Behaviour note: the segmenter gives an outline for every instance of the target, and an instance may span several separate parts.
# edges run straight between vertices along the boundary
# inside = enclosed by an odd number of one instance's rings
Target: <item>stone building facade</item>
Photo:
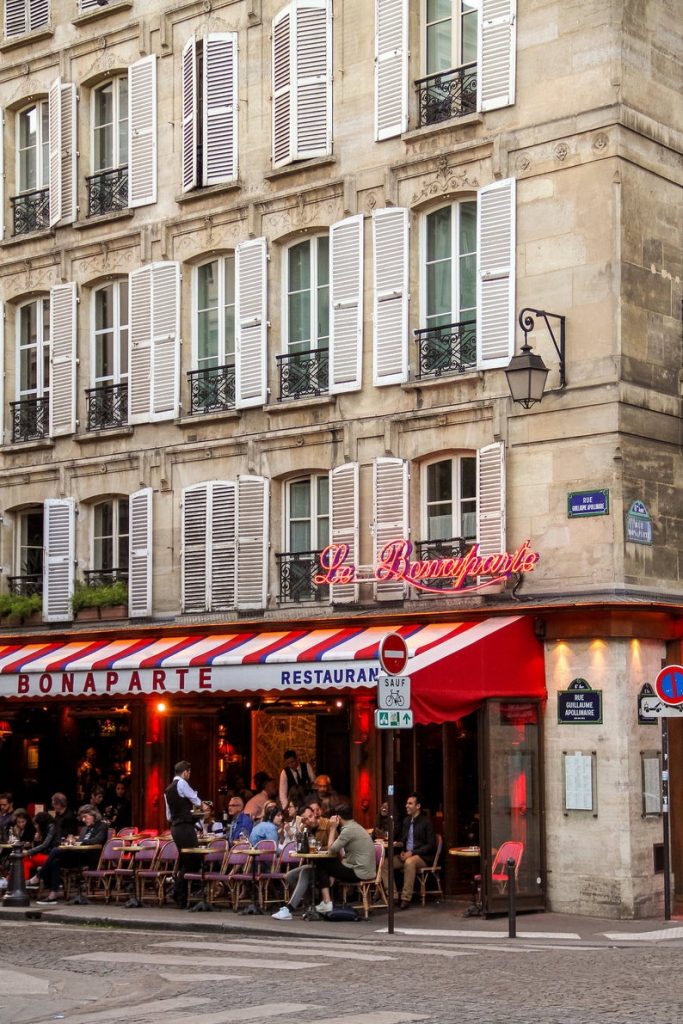
[[[0,281],[3,315],[0,480],[2,590],[42,593],[42,624],[2,626],[6,647],[86,640],[225,632],[235,628],[268,631],[526,617],[544,643],[546,690],[539,754],[543,893],[551,909],[629,917],[659,912],[663,884],[652,857],[661,839],[661,817],[643,804],[643,752],[661,749],[658,728],[637,723],[637,695],[666,659],[681,663],[683,589],[681,43],[674,4],[535,0],[199,0],[170,4],[159,0],[5,0],[0,69],[3,156]],[[402,580],[327,584],[315,581],[320,550],[331,542],[348,545],[348,560],[370,572],[387,541],[409,537],[421,558],[454,557],[476,542],[482,554],[517,551],[527,540],[540,557],[533,572],[481,590],[422,593]],[[521,342],[516,314],[527,306],[566,317],[566,387],[550,337],[538,316],[529,341],[550,369],[544,400],[527,411],[511,401],[504,371]],[[129,587],[128,617],[116,626],[82,624],[70,600],[79,583],[111,582],[118,575]],[[597,724],[559,724],[556,695],[577,678],[603,693],[603,716]],[[683,734],[672,722],[673,868],[683,885]],[[565,753],[590,754],[595,795],[589,810],[567,810]],[[607,515],[569,515],[569,494],[608,492]],[[440,791],[446,841],[456,846],[460,834],[449,808],[448,756]],[[381,791],[379,747],[373,738],[368,761],[377,771],[363,811],[370,814]],[[11,726],[19,703],[5,696],[3,712]],[[423,787],[419,771],[418,736],[410,779]]]

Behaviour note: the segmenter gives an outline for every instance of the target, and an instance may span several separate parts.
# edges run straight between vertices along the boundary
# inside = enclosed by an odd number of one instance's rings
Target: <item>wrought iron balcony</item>
[[[118,581],[128,584],[128,569],[112,568],[83,571],[83,578],[86,586],[94,588],[105,585],[108,586]]]
[[[473,369],[476,365],[476,319],[437,327],[416,330],[415,334],[418,345],[418,364],[417,379],[439,377],[446,374],[461,374]]]
[[[12,443],[41,439],[47,436],[49,431],[49,397],[22,400],[10,403],[12,426]]]
[[[35,594],[42,594],[43,590],[43,573],[9,576],[8,581],[9,592],[16,595],[29,596]]]
[[[415,558],[420,561],[427,561],[462,557],[473,542],[461,537],[444,539],[419,541],[414,542]],[[452,589],[452,581],[447,578],[435,578],[422,581],[433,590]],[[417,590],[418,596],[424,596],[424,592]],[[472,582],[471,578],[467,577],[467,582]]]
[[[327,349],[314,349],[301,352],[276,356],[279,368],[280,390],[278,401],[290,399],[297,399],[309,396],[318,396],[329,391],[329,353]]]
[[[88,216],[95,216],[112,212],[122,211],[128,208],[128,166],[124,166],[117,168],[99,172],[86,178],[88,197]]]
[[[122,383],[114,385],[101,385],[97,387],[85,390],[87,406],[87,424],[86,429],[90,431],[117,427],[125,425],[128,419],[128,383]]]
[[[314,582],[314,578],[320,571],[320,551],[309,551],[293,553],[280,553],[276,555],[279,567],[280,585],[280,603],[292,603],[316,601],[320,602],[328,600],[329,595],[329,585],[318,585]]]
[[[13,214],[13,232],[15,236],[49,228],[49,187],[35,191],[24,193],[11,198]]]
[[[190,414],[205,413],[235,408],[235,364],[206,368],[188,372],[188,378],[190,385]]]
[[[477,67],[476,62],[458,68],[424,77],[416,81],[419,109],[419,128],[473,113],[476,109],[477,87]]]

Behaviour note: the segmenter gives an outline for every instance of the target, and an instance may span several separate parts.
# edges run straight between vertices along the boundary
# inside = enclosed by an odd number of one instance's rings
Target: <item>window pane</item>
[[[113,286],[110,285],[97,291],[95,301],[95,327],[96,331],[113,328]]]
[[[198,313],[198,361],[200,366],[208,362],[212,365],[218,365],[218,312],[215,308]]]
[[[49,122],[48,103],[44,101],[39,105],[41,114],[41,134],[42,146],[41,168],[38,177],[38,185],[42,188],[48,187],[49,183]]]
[[[111,82],[96,90],[94,102],[94,123],[95,127],[111,124],[113,119],[113,83]]]
[[[119,92],[119,118],[118,131],[119,143],[118,166],[126,165],[128,161],[128,81],[127,77],[123,77],[118,80]]]
[[[218,260],[198,267],[198,310],[204,310],[211,307],[217,307],[218,301]]]
[[[300,292],[289,296],[289,315],[288,319],[289,339],[290,346],[309,347],[310,343],[310,292]]]
[[[452,30],[451,21],[447,20],[428,26],[426,34],[426,74],[430,75],[442,71],[448,70],[453,66],[452,53]]]
[[[476,8],[471,4],[463,2],[463,15],[461,23],[461,60],[463,64],[476,62],[477,58],[477,15]]]
[[[113,502],[104,502],[95,506],[94,513],[94,534],[96,537],[111,536],[113,529]]]
[[[127,377],[128,371],[128,327],[120,329],[120,341],[119,345],[120,357],[120,370],[119,377],[123,378]]]
[[[452,500],[453,495],[452,480],[452,465],[450,459],[432,464],[427,467],[427,499],[429,503],[437,501]]]
[[[427,0],[427,7],[426,14],[428,23],[444,18],[450,17],[451,12],[452,0]]]
[[[451,295],[451,261],[444,261],[427,266],[427,316],[430,322],[430,326],[434,325],[433,318],[438,317],[438,325],[450,323],[452,306]]]
[[[451,258],[451,226],[452,212],[451,207],[446,207],[427,215],[427,258],[429,262],[439,259]]]
[[[310,517],[311,510],[310,493],[310,484],[308,480],[295,482],[290,485],[290,516],[292,519],[305,517]]]
[[[20,312],[20,345],[24,346],[29,345],[35,345],[37,340],[37,305],[34,301],[21,307]]]
[[[229,365],[234,363],[235,343],[235,263],[234,256],[225,256],[224,261],[224,269],[225,281],[224,285],[225,299],[225,362]]]
[[[460,263],[460,320],[474,319],[474,311],[476,307],[476,257],[474,254],[461,258]]]
[[[121,326],[128,326],[128,318],[129,314],[128,309],[128,280],[125,278],[119,281],[119,322]]]
[[[319,516],[326,516],[329,512],[329,481],[327,476],[317,478],[318,511]]]
[[[298,521],[290,524],[290,552],[311,551],[310,521]]]
[[[94,170],[98,171],[114,167],[113,138],[113,83],[110,82],[95,92],[94,107]]]
[[[113,381],[115,371],[114,364],[114,337],[113,332],[108,331],[98,335],[96,339],[96,364],[95,371],[97,381],[101,382],[105,378]]]
[[[310,288],[310,243],[306,241],[290,248],[288,257],[289,273],[289,291],[292,292]]]

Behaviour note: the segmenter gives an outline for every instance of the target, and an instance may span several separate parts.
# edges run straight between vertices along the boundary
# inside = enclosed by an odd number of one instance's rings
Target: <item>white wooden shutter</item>
[[[45,27],[49,24],[50,6],[49,0],[28,0],[29,4],[29,30],[33,31],[40,28]]]
[[[236,33],[209,34],[204,40],[203,105],[203,184],[207,186],[237,180],[238,131],[237,96],[238,37]]]
[[[375,34],[375,139],[379,141],[406,132],[408,123],[408,0],[375,0],[376,29]]]
[[[293,98],[293,118],[295,122],[296,142],[294,159],[303,159],[330,154],[331,150],[331,13],[330,0],[295,0],[294,67],[295,94]]]
[[[409,501],[408,497],[409,475],[409,467],[407,461],[400,459],[379,457],[373,463],[374,545],[374,565],[378,565],[383,547],[392,541],[408,539],[409,528],[408,517]],[[406,595],[406,585],[400,581],[376,582],[374,589],[376,600],[403,600]]]
[[[94,10],[103,7],[101,0],[80,0],[79,4],[81,12],[82,11]]]
[[[208,510],[210,517],[210,531],[207,535],[207,540],[210,545],[210,607],[212,611],[226,610],[234,608],[236,604],[236,544],[237,540],[236,517],[237,488],[234,482],[214,481],[212,487]]]
[[[478,255],[477,260],[477,364],[480,370],[506,366],[514,353],[515,301],[515,179],[504,179],[479,190],[477,208]]]
[[[27,6],[28,0],[5,0],[4,9],[4,21],[5,37],[8,38],[24,34],[28,31],[27,26],[27,15],[28,11]]]
[[[51,437],[76,433],[76,374],[77,352],[77,305],[76,286],[73,282],[53,287],[50,292],[50,376],[49,431]]]
[[[152,515],[153,493],[152,488],[146,488],[129,495],[129,506],[129,614],[130,618],[151,616],[152,611]]]
[[[359,467],[357,463],[347,463],[330,471],[329,476],[330,508],[330,531],[331,545],[348,545],[348,555],[343,565],[358,566],[359,548]],[[337,604],[358,602],[359,584],[333,584],[330,588],[330,603]]]
[[[201,484],[183,489],[182,507],[182,612],[204,612],[210,607],[208,594],[209,556],[208,550],[209,538],[207,505],[210,484]]]
[[[75,503],[73,498],[66,499],[47,499],[44,503],[44,548],[43,571],[43,620],[47,622],[70,621],[73,617],[71,602],[74,585],[75,528]]]
[[[0,107],[0,240],[4,239],[4,229],[5,225],[4,212],[5,173],[4,162],[4,135],[5,123],[4,110]]]
[[[406,382],[408,378],[408,352],[409,252],[409,210],[400,208],[388,208],[373,211],[374,263],[373,317],[374,327],[373,379],[376,386]]]
[[[292,18],[291,11],[288,7],[280,11],[273,20],[272,37],[272,75],[273,79],[272,120],[272,160],[275,167],[288,163],[292,158],[292,113],[291,109],[292,97],[292,71],[291,34]]]
[[[477,540],[481,555],[496,554],[506,551],[505,484],[505,448],[503,442],[496,442],[477,450]]]
[[[267,307],[266,285],[267,281],[267,254],[265,238],[258,238],[239,244],[236,249],[236,409],[265,404],[267,395],[266,367]]]
[[[5,355],[4,345],[5,327],[5,304],[0,300],[0,445],[4,445],[4,429],[5,417],[4,394],[4,377]]]
[[[197,172],[197,118],[198,106],[196,40],[193,34],[183,47],[181,61],[182,73],[182,188],[185,193],[198,185]]]
[[[77,205],[77,107],[76,85],[72,83],[62,84],[60,97],[61,141],[61,219],[62,223],[71,223],[76,219]]]
[[[237,480],[237,531],[236,604],[239,609],[263,609],[267,603],[267,582],[269,507],[268,481],[259,476],[239,476]]]
[[[157,190],[157,138],[156,55],[150,55],[129,66],[128,72],[129,82],[129,207],[132,208],[155,203]]]
[[[505,107],[515,102],[516,30],[516,0],[482,0],[479,22],[479,53],[480,59],[478,79],[478,109],[484,111]]]
[[[330,231],[330,393],[359,390],[361,383],[363,319],[363,215],[356,215],[332,225]]]
[[[61,220],[62,214],[62,148],[61,81],[58,77],[53,83],[49,90],[48,97],[48,125],[49,141],[48,145],[49,161],[49,223],[51,227],[55,225]]]
[[[148,265],[130,273],[129,390],[129,422],[133,424],[173,418],[179,414],[180,319],[180,268],[176,261],[168,261]]]

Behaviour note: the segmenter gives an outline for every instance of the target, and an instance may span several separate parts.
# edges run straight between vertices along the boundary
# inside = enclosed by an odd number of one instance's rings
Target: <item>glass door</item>
[[[480,781],[482,894],[484,914],[505,913],[508,907],[507,861],[512,858],[516,864],[517,910],[545,909],[545,856],[543,830],[543,792],[540,725],[541,721],[540,706],[537,701],[489,700],[481,711],[483,720]]]

